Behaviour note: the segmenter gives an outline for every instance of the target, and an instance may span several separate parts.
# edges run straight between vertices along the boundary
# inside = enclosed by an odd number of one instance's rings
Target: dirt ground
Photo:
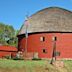
[[[27,69],[27,67],[17,68],[0,68],[0,72],[72,72],[70,71],[65,68],[59,68],[59,69],[54,67],[50,67],[50,68],[46,66],[36,66],[32,68],[28,67]]]

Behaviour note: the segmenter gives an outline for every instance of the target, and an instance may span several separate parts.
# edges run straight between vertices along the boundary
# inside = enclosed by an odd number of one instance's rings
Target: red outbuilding
[[[9,56],[15,57],[18,50],[16,50],[18,49],[12,46],[0,46],[0,58],[3,58]]]
[[[32,55],[32,57],[34,56],[40,58],[51,58],[53,57],[63,59],[72,59],[72,12],[62,8],[56,7],[50,7],[39,11],[28,18],[28,20],[26,20],[24,26],[23,24],[19,32],[18,37],[18,50],[21,51],[27,55],[27,54],[31,57]],[[31,53],[31,56],[30,55]]]

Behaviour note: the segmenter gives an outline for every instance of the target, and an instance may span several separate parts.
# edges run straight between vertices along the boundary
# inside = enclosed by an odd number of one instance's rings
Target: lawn
[[[0,72],[72,72],[72,61],[71,60],[67,61],[64,61],[65,66],[62,68],[57,68],[52,65],[51,66],[49,59],[48,61],[46,60],[33,61],[31,60],[25,61],[27,60],[6,60],[0,59]]]

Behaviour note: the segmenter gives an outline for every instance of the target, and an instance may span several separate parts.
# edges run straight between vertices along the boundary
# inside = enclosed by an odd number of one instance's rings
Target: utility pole
[[[57,37],[53,36],[53,47],[52,58],[50,63],[52,64],[54,61],[55,60],[56,62],[56,38]]]
[[[25,24],[26,28],[25,35],[25,57],[27,53],[28,43],[28,28],[29,22],[28,21],[28,17],[26,17]]]

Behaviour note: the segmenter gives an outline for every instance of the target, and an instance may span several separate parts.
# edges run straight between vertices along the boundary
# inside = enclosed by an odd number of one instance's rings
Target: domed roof
[[[51,31],[56,32],[72,32],[72,12],[62,8],[56,7],[48,7],[50,8],[46,8],[44,9],[39,11],[28,18],[29,23],[28,27],[27,31],[28,29],[28,33],[41,32],[53,32]],[[19,32],[19,35],[27,33],[26,32],[26,25],[24,24],[21,28]]]

